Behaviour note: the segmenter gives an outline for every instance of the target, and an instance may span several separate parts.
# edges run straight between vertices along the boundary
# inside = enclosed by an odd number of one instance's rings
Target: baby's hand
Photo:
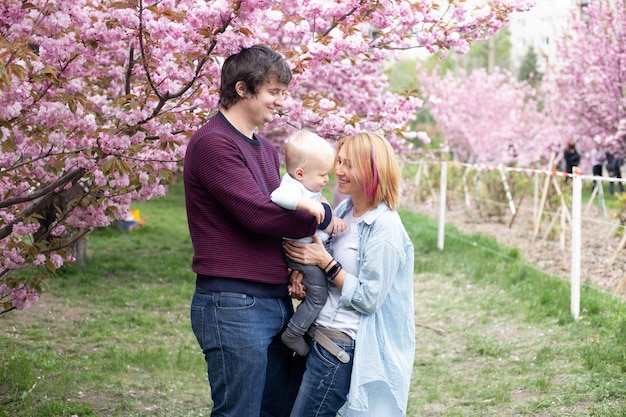
[[[303,205],[302,209],[306,211],[317,219],[318,224],[323,222],[325,217],[325,210],[323,204],[319,202],[310,200],[306,200],[302,199],[298,206]],[[300,209],[300,207],[297,208]]]
[[[331,233],[335,234],[344,232],[347,228],[347,223],[341,218],[334,215],[333,215],[330,226],[329,227]]]

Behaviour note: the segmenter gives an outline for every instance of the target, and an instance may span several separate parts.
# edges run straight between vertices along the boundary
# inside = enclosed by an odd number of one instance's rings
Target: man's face
[[[262,84],[259,89],[258,94],[249,98],[244,99],[249,112],[249,116],[254,122],[255,126],[261,126],[272,121],[276,110],[283,107],[284,101],[283,101],[287,86],[279,82],[274,79],[270,79],[267,83]]]

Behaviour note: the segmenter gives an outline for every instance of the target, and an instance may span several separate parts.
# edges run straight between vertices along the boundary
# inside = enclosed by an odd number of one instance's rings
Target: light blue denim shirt
[[[397,212],[391,210],[382,202],[377,208],[366,213],[359,225],[359,246],[357,258],[358,276],[348,274],[343,284],[340,300],[340,304],[354,309],[362,314],[357,333],[354,362],[348,399],[339,412],[342,417],[358,416],[360,411],[366,411],[368,402],[391,401],[389,391],[404,416],[406,411],[415,351],[415,332],[413,278],[414,266],[414,248]],[[336,215],[343,218],[352,207],[351,199],[346,199],[336,209]],[[390,390],[373,389],[385,383]],[[332,252],[332,239],[329,247]]]

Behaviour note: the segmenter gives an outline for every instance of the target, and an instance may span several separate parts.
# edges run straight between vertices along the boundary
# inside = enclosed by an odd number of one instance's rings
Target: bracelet
[[[336,278],[339,273],[343,268],[341,266],[331,275],[330,280],[332,281]]]
[[[337,260],[335,263],[326,273],[327,278],[332,281],[338,274],[342,268],[342,266]]]
[[[331,265],[334,260],[335,262],[334,258],[331,258],[331,262],[330,260],[329,262],[323,269],[325,272],[326,273],[327,268]]]

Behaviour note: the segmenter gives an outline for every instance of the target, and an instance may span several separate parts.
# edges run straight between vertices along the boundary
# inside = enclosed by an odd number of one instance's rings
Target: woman
[[[580,160],[580,155],[577,150],[574,142],[570,140],[567,144],[566,148],[564,151],[563,155],[565,163],[565,172],[571,175],[573,171],[573,167],[579,166]],[[568,182],[569,177],[567,175],[565,178],[565,182]]]
[[[383,138],[373,133],[361,133],[340,140],[337,145],[337,155],[334,171],[339,193],[349,196],[336,207],[336,214],[348,223],[347,231],[333,237],[327,250],[316,237],[312,244],[290,241],[285,243],[286,254],[296,262],[317,265],[325,271],[330,283],[328,299],[308,333],[312,337],[303,380],[291,416],[295,417],[322,416],[335,417],[337,412],[343,417],[362,416],[405,416],[415,349],[415,339],[413,297],[413,273],[414,251],[413,246],[396,211],[400,195],[400,170],[391,145]]]

